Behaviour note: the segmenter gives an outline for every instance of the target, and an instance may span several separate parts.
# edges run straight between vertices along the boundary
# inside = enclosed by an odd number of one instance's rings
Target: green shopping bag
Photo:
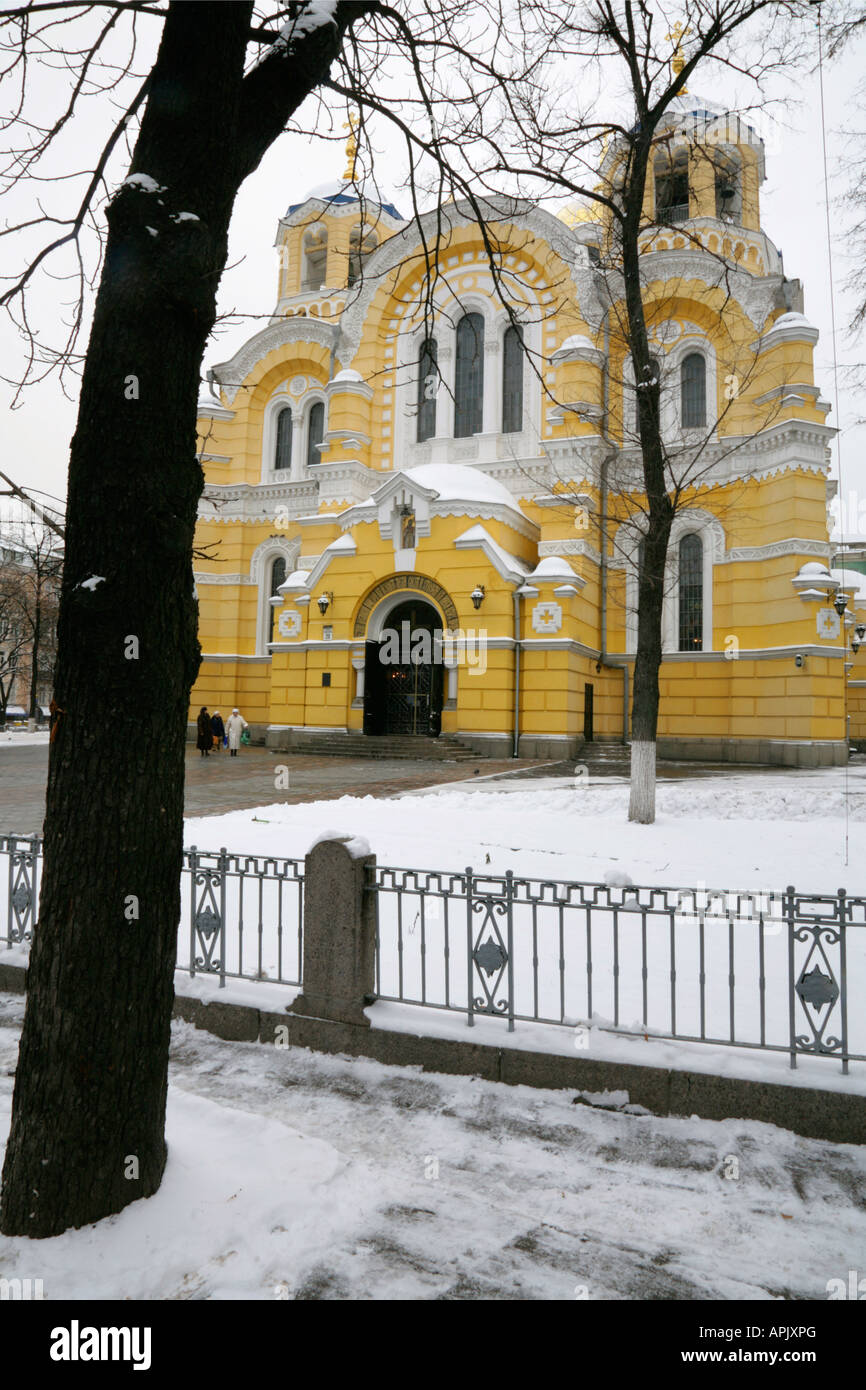
[[[240,738],[240,743],[248,746],[250,743],[250,737],[249,732],[246,727],[242,732]]]

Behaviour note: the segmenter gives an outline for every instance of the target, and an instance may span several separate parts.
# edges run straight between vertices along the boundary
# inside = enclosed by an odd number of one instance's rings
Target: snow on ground
[[[43,731],[25,732],[3,730],[0,734],[0,747],[11,745],[21,746],[39,744],[45,744],[49,742],[50,734],[48,730]]]
[[[861,1267],[866,1240],[866,1150],[798,1138],[772,1126],[751,1122],[661,1118],[575,1104],[575,1092],[548,1092],[255,1044],[226,1043],[178,1022],[173,1030],[166,1175],[158,1195],[94,1226],[38,1242],[0,1237],[0,1277],[43,1278],[45,1299],[501,1299],[592,1300],[827,1299],[827,1283]],[[0,994],[0,1136],[7,1129],[22,999]],[[623,1095],[596,1098],[623,1105]]]
[[[800,775],[752,774],[659,783],[655,825],[628,824],[628,784],[615,778],[482,781],[391,798],[353,797],[291,805],[279,804],[187,821],[186,842],[199,847],[301,858],[315,839],[328,829],[367,838],[381,863],[404,867],[488,870],[597,883],[613,868],[626,871],[634,883],[772,892],[793,883],[800,891],[866,891],[866,768],[848,768],[849,862],[844,865],[844,768]]]
[[[266,807],[187,822],[187,842],[204,849],[299,858],[326,833],[363,834],[383,866],[502,873],[594,884],[625,874],[637,885],[661,884],[687,890],[672,918],[661,898],[647,923],[625,903],[615,915],[602,901],[588,913],[579,904],[562,912],[552,901],[514,903],[513,996],[517,1017],[545,1020],[555,1027],[561,1050],[566,1029],[592,1029],[592,1054],[609,1051],[610,1029],[630,1031],[657,1046],[656,1036],[707,1039],[707,1069],[822,1085],[838,1083],[839,1063],[823,1058],[791,1077],[785,1052],[790,1042],[788,933],[781,894],[790,882],[803,892],[866,892],[866,861],[862,853],[866,815],[866,770],[849,768],[849,865],[844,865],[843,770],[798,775],[746,774],[659,784],[657,824],[643,827],[627,822],[628,786],[608,779],[489,780],[387,799],[359,798]],[[409,893],[380,892],[377,992],[383,999],[466,1009],[469,993],[464,902],[436,889],[421,896],[413,879]],[[226,961],[228,972],[298,980],[297,923],[276,880],[265,883],[258,903],[250,896],[258,881],[228,876]],[[847,933],[848,1047],[854,1055],[866,1053],[866,926],[856,924]],[[822,965],[806,936],[794,944],[796,974]],[[709,901],[700,892],[715,889],[752,891],[758,898]],[[825,1021],[798,1004],[797,1032]],[[190,960],[187,917],[179,934],[179,965]],[[856,1062],[844,1086],[862,1090],[866,1069]],[[446,1015],[450,1026],[465,1029],[465,1015]],[[732,1039],[758,1050],[731,1054]],[[841,1025],[838,1010],[826,1030],[835,1034]],[[839,971],[838,949],[830,950],[831,968]],[[282,910],[284,931],[278,941],[276,923]],[[645,1062],[670,1065],[647,1052]]]

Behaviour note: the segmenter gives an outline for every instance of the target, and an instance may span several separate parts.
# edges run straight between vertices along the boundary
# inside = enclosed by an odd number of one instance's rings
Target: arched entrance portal
[[[441,730],[441,714],[443,701],[442,620],[433,606],[419,597],[408,597],[389,611],[377,638],[365,643],[364,732],[371,735],[438,736]]]

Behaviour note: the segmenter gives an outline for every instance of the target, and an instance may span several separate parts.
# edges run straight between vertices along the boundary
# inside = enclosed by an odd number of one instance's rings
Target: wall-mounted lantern
[[[333,592],[328,591],[321,594],[317,600],[317,605],[323,618],[333,600]]]
[[[485,596],[485,588],[481,585],[476,585],[470,596],[471,600],[476,611],[480,608]]]

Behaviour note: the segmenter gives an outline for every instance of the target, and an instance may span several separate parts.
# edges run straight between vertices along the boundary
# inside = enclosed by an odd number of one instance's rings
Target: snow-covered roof
[[[530,576],[530,581],[540,580],[547,581],[556,580],[571,581],[577,576],[569,561],[560,556],[549,556],[541,559]]]
[[[833,578],[837,580],[846,593],[851,595],[851,607],[858,606],[866,606],[866,575],[856,570],[835,567],[830,571]]]
[[[465,465],[447,464],[424,464],[406,471],[406,476],[415,480],[423,487],[435,491],[441,501],[455,500],[485,502],[507,506],[523,515],[516,498],[504,485],[477,469]]]

